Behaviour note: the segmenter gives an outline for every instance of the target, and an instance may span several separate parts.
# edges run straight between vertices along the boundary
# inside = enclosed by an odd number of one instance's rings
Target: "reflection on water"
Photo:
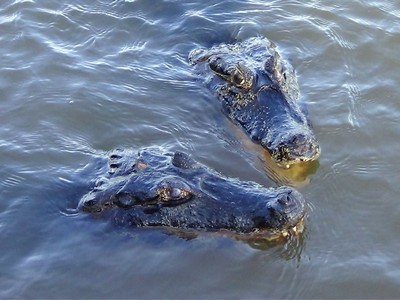
[[[299,262],[301,259],[302,252],[305,246],[306,239],[304,238],[307,236],[305,232],[301,232],[300,234],[292,235],[288,236],[285,241],[271,241],[267,239],[255,239],[251,238],[244,240],[248,245],[254,249],[267,251],[273,251],[280,258],[286,260],[290,260],[294,259]]]
[[[287,185],[299,188],[303,187],[310,183],[310,175],[315,174],[319,166],[318,160],[305,162],[301,162],[296,164],[291,165],[288,167],[281,166],[277,164],[272,160],[271,155],[265,150],[259,158],[264,167],[265,172],[267,176],[277,183],[281,185]]]
[[[302,162],[288,166],[283,166],[276,163],[272,158],[269,152],[265,150],[262,146],[251,141],[243,131],[232,124],[228,124],[229,129],[234,137],[239,140],[245,150],[244,156],[249,155],[251,156],[251,163],[255,164],[257,169],[262,170],[268,178],[278,185],[288,185],[297,188],[302,188],[310,183],[310,176],[317,172],[319,165],[319,161],[317,160],[305,162]]]

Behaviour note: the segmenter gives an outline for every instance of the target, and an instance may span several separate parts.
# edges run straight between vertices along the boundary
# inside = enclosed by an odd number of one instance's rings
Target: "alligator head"
[[[303,197],[294,189],[289,187],[271,188],[266,188],[256,183],[227,178],[216,172],[198,163],[182,152],[168,153],[152,148],[147,148],[137,153],[131,150],[115,150],[109,154],[108,173],[97,179],[94,188],[81,198],[78,208],[84,211],[107,217],[121,224],[127,224],[137,227],[167,227],[187,231],[225,231],[237,234],[254,234],[266,236],[275,236],[291,232],[303,219],[305,211],[305,203]]]
[[[297,103],[299,91],[295,73],[291,65],[282,59],[276,49],[275,45],[266,38],[256,37],[243,42],[229,45],[225,44],[215,46],[209,49],[194,49],[189,56],[190,64],[202,66],[207,75],[208,73],[206,85],[216,93],[221,102],[224,113],[236,123],[240,124],[253,141],[260,143],[265,149],[269,151],[273,159],[280,165],[288,165],[302,161],[309,161],[317,159],[320,153],[320,147],[311,129],[310,124],[305,114]]]

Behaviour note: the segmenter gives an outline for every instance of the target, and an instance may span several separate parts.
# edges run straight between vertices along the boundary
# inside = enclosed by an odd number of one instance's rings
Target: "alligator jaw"
[[[304,215],[294,226],[284,229],[280,231],[278,230],[273,231],[269,230],[255,230],[251,233],[247,234],[235,234],[235,238],[239,240],[253,240],[251,241],[257,240],[262,241],[282,241],[294,237],[298,236],[302,234],[304,230]]]

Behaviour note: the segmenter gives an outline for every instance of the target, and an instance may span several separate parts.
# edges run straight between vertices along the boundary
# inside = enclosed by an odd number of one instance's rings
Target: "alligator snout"
[[[286,195],[284,195],[277,199],[277,202],[284,207],[288,207],[293,206],[294,203],[296,203],[296,199],[292,196],[291,195],[292,192],[290,192]]]
[[[282,230],[287,229],[294,226],[304,217],[305,211],[305,201],[301,194],[295,190],[284,186],[282,194],[278,195],[275,201],[271,202],[267,205],[267,209],[270,215],[267,219],[267,223],[270,222],[269,227],[274,228],[278,230]]]
[[[298,210],[301,211],[304,207],[304,200],[300,193],[292,189],[291,189],[285,193],[279,196],[276,201],[278,204],[278,208],[286,212],[290,212],[294,210]]]
[[[320,154],[320,147],[313,135],[309,135],[302,133],[294,133],[296,134],[279,137],[275,147],[271,146],[271,155],[273,159],[283,165],[289,165],[294,163],[310,161],[314,160],[318,158]]]

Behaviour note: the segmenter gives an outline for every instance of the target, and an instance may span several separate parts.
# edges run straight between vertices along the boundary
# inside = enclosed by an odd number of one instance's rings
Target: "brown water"
[[[400,5],[398,1],[216,1],[163,1],[159,0],[99,1],[68,0],[64,1],[3,0],[0,4],[0,166],[0,298],[393,298],[400,298],[400,237],[399,167],[400,115],[400,61],[398,57],[400,41]],[[205,235],[189,240],[157,231],[120,228],[70,212],[88,188],[89,180],[78,172],[94,158],[116,147],[143,147],[154,145],[190,153],[195,159],[224,174],[272,186],[277,185],[265,175],[298,186],[310,205],[304,235],[290,243],[271,245],[249,244],[226,237]],[[213,96],[197,81],[187,61],[187,54],[194,48],[257,35],[266,36],[277,44],[282,55],[291,61],[297,72],[302,97],[322,148],[322,154],[317,164],[278,174],[259,160],[261,154],[249,144],[225,118]]]

